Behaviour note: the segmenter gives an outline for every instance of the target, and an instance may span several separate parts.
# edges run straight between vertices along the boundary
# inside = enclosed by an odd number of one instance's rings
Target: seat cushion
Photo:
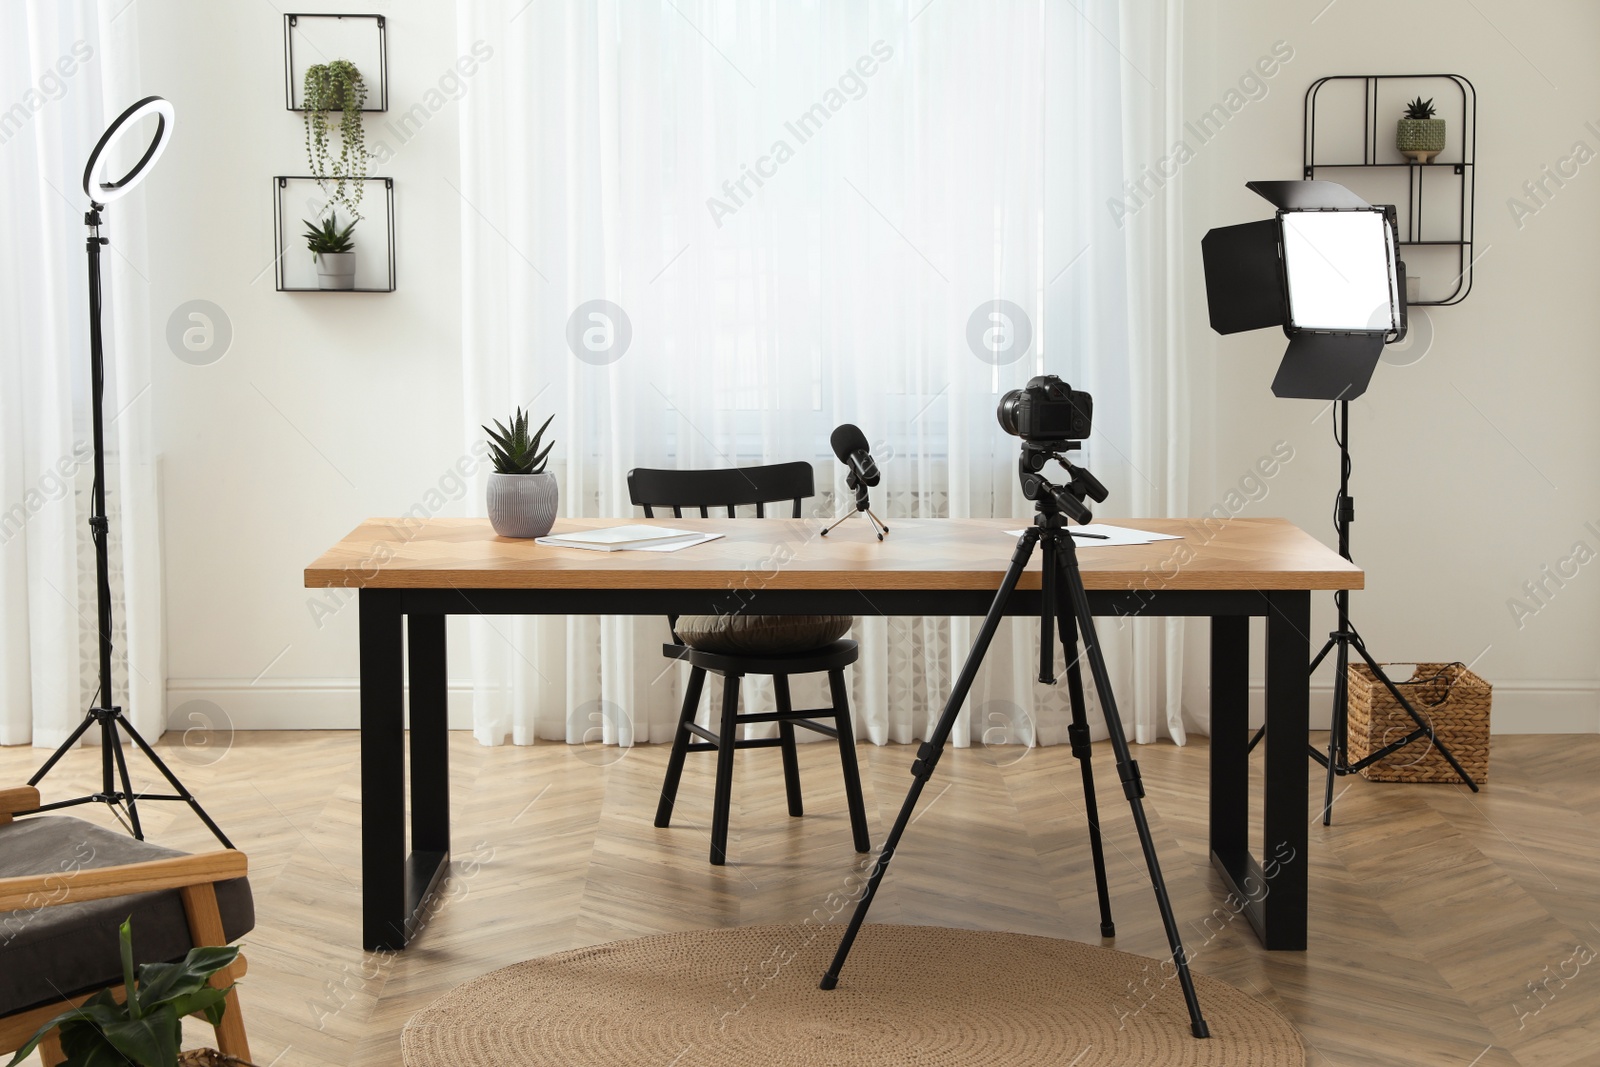
[[[180,960],[192,946],[179,890],[171,890],[105,899],[0,912],[0,1015],[122,983],[118,927],[131,916],[135,963]],[[57,875],[67,882],[74,871],[174,857],[184,854],[65,816],[34,816],[0,826],[0,877]],[[254,907],[247,878],[217,882],[216,892],[226,938],[232,942],[254,928]]]
[[[679,617],[676,627],[677,636],[687,645],[702,651],[726,655],[771,655],[808,652],[825,646],[841,638],[849,631],[854,617],[847,615],[696,615]]]

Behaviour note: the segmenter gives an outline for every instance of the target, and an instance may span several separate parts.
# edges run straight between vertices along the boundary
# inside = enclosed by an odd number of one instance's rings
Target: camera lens
[[[1020,389],[1013,389],[1003,395],[996,410],[997,420],[1004,431],[1015,436],[1020,436],[1017,420],[1017,409],[1024,391]]]

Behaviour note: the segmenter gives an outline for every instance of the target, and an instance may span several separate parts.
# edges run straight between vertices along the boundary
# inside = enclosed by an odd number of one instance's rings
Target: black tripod
[[[853,470],[847,477],[847,487],[853,489],[855,494],[854,510],[845,513],[820,533],[824,537],[854,514],[861,514],[866,516],[879,541],[883,541],[889,528],[871,511],[867,486]]]
[[[1067,660],[1067,678],[1073,720],[1069,733],[1073,754],[1080,762],[1103,936],[1114,936],[1090,760],[1089,733],[1078,649],[1080,635],[1104,714],[1124,792],[1131,809],[1196,1038],[1210,1036],[1200,1008],[1142,804],[1144,793],[1137,764],[1130,756],[1082,580],[1067,516],[1084,524],[1093,518],[1083,502],[1085,495],[1102,502],[1108,493],[1091,473],[1068,462],[1058,449],[1076,447],[1069,442],[1036,443],[1024,440],[1020,465],[1023,494],[1036,503],[1035,523],[1023,532],[1004,578],[932,734],[919,749],[911,771],[914,780],[820,988],[832,990],[898,844],[910,822],[919,797],[934,770],[1003,615],[1003,611],[1037,545],[1042,542],[1040,682],[1053,685],[1053,632],[1058,624]],[[1072,476],[1066,487],[1055,486],[1039,473],[1053,459]]]
[[[90,320],[93,456],[93,482],[90,526],[96,553],[98,625],[99,687],[94,705],[77,728],[27,783],[35,787],[92,726],[99,725],[103,780],[99,792],[45,805],[21,815],[101,802],[141,841],[143,834],[137,807],[139,801],[185,801],[226,849],[234,847],[191,794],[123,715],[121,707],[112,704],[112,647],[113,619],[109,572],[109,523],[106,516],[103,423],[104,362],[102,328],[101,246],[110,242],[99,234],[101,204],[91,201],[91,209],[86,213]],[[124,732],[158,770],[174,790],[173,794],[136,794],[133,789],[119,734]]]
[[[1324,754],[1313,747],[1309,755],[1327,770],[1323,824],[1330,825],[1336,777],[1356,773],[1411,743],[1426,738],[1472,791],[1479,792],[1478,786],[1445,745],[1436,737],[1432,724],[1422,717],[1367,649],[1349,618],[1349,590],[1336,590],[1337,627],[1309,666],[1312,673],[1336,649],[1334,687],[1328,751]],[[1352,648],[1413,721],[1416,729],[1353,763],[1349,758],[1348,731],[1348,694],[1347,671]],[[1335,408],[1334,435],[1340,449],[1341,475],[1335,511],[1339,555],[1350,561],[1350,528],[1354,521],[1354,502],[1348,491],[1352,466],[1349,448],[1349,400],[1340,400]],[[1265,734],[1264,724],[1250,741],[1249,750],[1253,750]]]

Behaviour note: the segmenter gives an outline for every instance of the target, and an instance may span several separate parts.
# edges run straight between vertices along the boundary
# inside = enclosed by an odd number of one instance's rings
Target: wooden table
[[[497,537],[482,519],[369,519],[306,569],[306,587],[358,587],[360,620],[363,942],[368,949],[402,949],[450,856],[445,618],[449,614],[701,614],[736,612],[980,616],[987,611],[1016,544],[1005,532],[1027,524],[1025,519],[897,519],[882,544],[860,523],[819,538],[821,523],[809,519],[667,519],[673,527],[719,531],[725,538],[672,553],[581,551]],[[1308,813],[1307,773],[1311,591],[1362,588],[1363,572],[1287,521],[1275,519],[1172,520],[1107,520],[1184,538],[1144,546],[1089,548],[1080,553],[1083,577],[1095,615],[1210,617],[1211,621],[1210,849],[1215,864],[1267,949],[1303,950],[1306,945]],[[1253,616],[1266,624],[1266,742],[1263,861],[1248,849],[1248,630]],[[1039,614],[1038,556],[1006,606],[1007,615]],[[409,654],[411,769],[406,781],[403,642]],[[615,524],[619,519],[559,521],[558,532]]]

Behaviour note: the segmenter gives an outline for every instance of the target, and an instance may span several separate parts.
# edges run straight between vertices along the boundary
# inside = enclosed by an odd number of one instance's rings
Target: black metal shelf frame
[[[286,283],[285,265],[290,248],[289,235],[285,229],[286,216],[283,205],[283,194],[290,181],[319,182],[313,175],[282,175],[273,177],[274,248],[275,252],[274,270],[277,292],[337,293],[393,293],[397,285],[394,192],[394,179],[390,177],[365,177],[362,181],[382,183],[384,187],[387,234],[387,287],[368,287],[338,290],[309,286],[291,286]]]
[[[379,106],[361,108],[363,112],[377,113],[388,111],[388,89],[386,39],[386,16],[379,14],[347,13],[343,14],[298,12],[284,14],[284,43],[286,110],[302,113],[306,108],[295,106],[297,88],[294,76],[294,59],[293,32],[301,19],[372,20],[375,24],[378,43],[379,71],[378,88]]]
[[[1405,168],[1407,173],[1406,203],[1400,246],[1456,247],[1458,271],[1452,292],[1443,299],[1414,301],[1411,306],[1448,306],[1460,303],[1472,289],[1475,201],[1476,89],[1466,77],[1454,74],[1414,74],[1410,75],[1338,75],[1319,78],[1307,88],[1304,105],[1303,178],[1316,179],[1318,170],[1385,169]],[[1461,139],[1461,160],[1423,163],[1378,161],[1380,121],[1378,113],[1381,83],[1408,80],[1443,80],[1451,83],[1459,90],[1459,135]],[[1318,96],[1328,83],[1356,81],[1363,82],[1362,162],[1317,162],[1316,157],[1316,116]],[[1427,240],[1422,237],[1425,176],[1435,168],[1447,168],[1460,179],[1456,210],[1459,240]]]

